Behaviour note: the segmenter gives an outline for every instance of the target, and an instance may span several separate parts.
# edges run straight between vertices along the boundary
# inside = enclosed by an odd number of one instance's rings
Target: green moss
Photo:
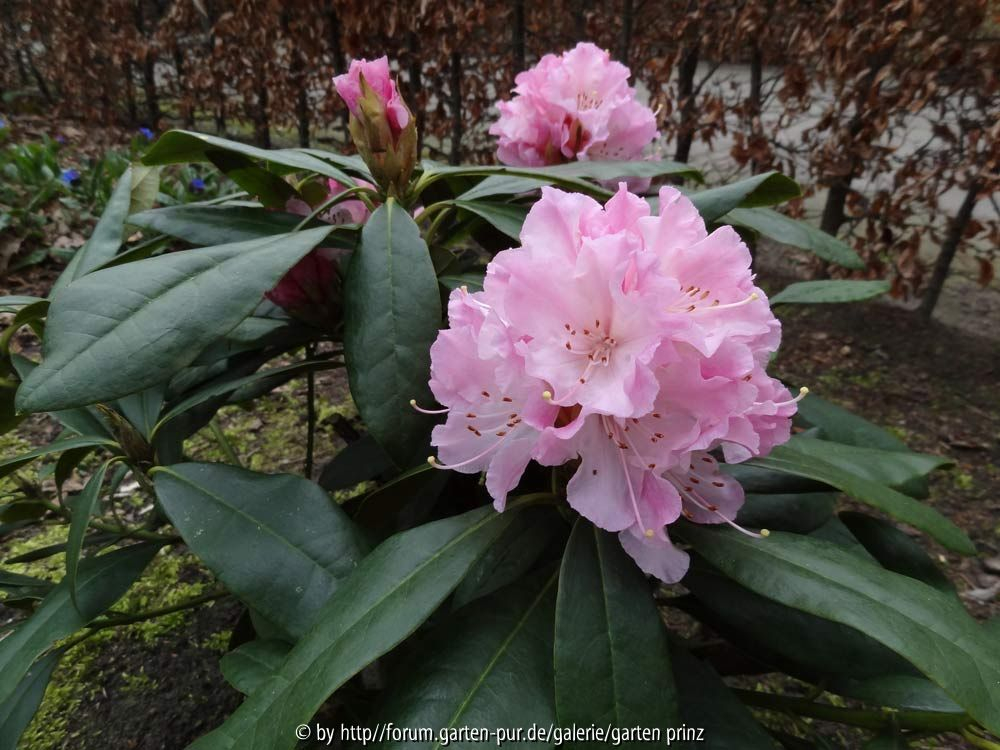
[[[129,693],[138,693],[151,692],[157,690],[159,686],[158,682],[141,671],[139,674],[122,674],[121,677],[125,684],[122,692]]]
[[[0,545],[0,552],[4,559],[11,559],[48,546],[65,543],[69,528],[66,524],[38,525],[32,529],[30,535],[13,539]],[[61,579],[65,571],[65,555],[61,552],[42,559],[24,563],[4,564],[4,570],[54,581]]]
[[[149,645],[159,638],[184,626],[192,611],[184,611],[114,629],[103,630],[74,647],[62,660],[56,670],[38,712],[23,736],[19,747],[23,750],[54,750],[68,745],[78,708],[83,700],[101,689],[101,682],[94,673],[94,661],[112,641],[131,639]],[[155,557],[141,578],[114,607],[115,612],[133,614],[180,604],[205,592],[213,583],[207,575],[195,575],[192,582],[181,582],[181,573],[199,565],[192,554],[178,554],[164,549]],[[123,675],[129,691],[148,691],[156,688],[155,681],[141,673],[137,675]],[[39,546],[36,538],[30,540],[32,548]]]
[[[973,490],[975,482],[974,478],[971,474],[964,472],[956,471],[953,480],[955,487],[960,490],[966,491]]]
[[[229,443],[248,469],[269,473],[299,471],[305,458],[306,428],[305,406],[299,395],[288,389],[278,391],[253,402],[251,410],[236,406],[225,407],[218,414],[218,421]],[[338,437],[327,420],[337,415],[349,419],[357,416],[356,408],[349,398],[339,403],[317,394],[316,405],[317,418],[316,445],[320,448],[337,443]],[[190,439],[186,446],[187,453],[196,460],[227,462],[225,454],[209,428],[205,428]]]

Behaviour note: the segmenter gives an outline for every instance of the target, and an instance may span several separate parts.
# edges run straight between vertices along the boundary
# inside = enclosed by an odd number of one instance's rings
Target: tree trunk
[[[271,143],[268,112],[269,100],[269,96],[266,82],[262,75],[258,78],[257,85],[255,108],[253,116],[255,135],[255,141],[258,146],[262,148],[271,148]]]
[[[575,41],[583,41],[586,37],[586,27],[585,0],[574,0],[571,11],[574,23]]]
[[[837,179],[830,187],[821,220],[821,230],[835,237],[846,219],[845,207],[848,194],[849,196],[852,177],[848,176]]]
[[[124,79],[126,102],[128,118],[128,126],[133,127],[137,124],[138,116],[134,88],[132,61],[130,58],[123,61],[122,66],[122,74]]]
[[[512,48],[513,66],[516,74],[526,69],[525,32],[525,5],[524,0],[513,0],[512,39]]]
[[[160,113],[155,76],[155,57],[151,52],[150,36],[146,33],[146,26],[143,0],[135,0],[135,27],[144,40],[144,46],[142,64],[143,87],[146,103],[148,125],[151,129],[156,130],[160,119]]]
[[[755,135],[762,109],[762,83],[763,55],[759,42],[755,40],[752,44],[750,60],[749,122],[749,131],[751,135]],[[760,171],[760,166],[754,158],[751,162],[751,171],[754,175]]]
[[[173,56],[178,86],[179,105],[184,126],[187,130],[193,130],[195,122],[194,110],[186,83],[184,60],[183,52],[179,45],[175,45],[173,51]]]
[[[461,141],[463,133],[462,110],[462,62],[460,53],[457,49],[451,53],[451,74],[450,78],[452,127],[451,148],[449,159],[449,164],[456,165],[461,162]]]
[[[341,40],[342,29],[339,17],[336,11],[335,3],[331,0],[327,12],[329,27],[329,43],[333,70],[335,75],[344,73],[348,70],[343,50]],[[350,140],[348,126],[348,110],[342,106],[339,110],[339,116],[345,139],[349,144]]]
[[[422,154],[424,126],[426,113],[421,90],[422,86],[422,65],[420,55],[420,44],[419,36],[414,30],[408,33],[407,43],[408,51],[408,78],[407,103],[414,115],[417,134],[417,150],[418,160]]]
[[[918,310],[919,314],[926,320],[930,320],[949,273],[950,267],[959,247],[966,228],[971,220],[981,186],[978,180],[973,180],[956,215],[950,223],[934,267],[932,275]]]
[[[291,80],[296,89],[296,113],[299,147],[304,148],[310,147],[310,123],[307,81],[304,71],[304,63],[302,55],[291,36],[289,11],[287,7],[281,13],[281,24],[283,35],[291,50],[291,58],[289,66],[289,71]]]
[[[689,158],[695,130],[694,122],[696,114],[694,104],[694,85],[700,50],[698,42],[695,42],[684,50],[678,70],[678,97],[681,101],[680,124],[675,153],[675,160],[686,163]]]
[[[622,28],[619,52],[618,58],[621,63],[628,66],[632,39],[634,20],[634,4],[633,0],[624,0],[622,11]]]
[[[55,103],[53,97],[46,83],[44,78],[36,66],[29,46],[24,50],[27,58],[28,66],[39,89],[47,103],[51,104]]]

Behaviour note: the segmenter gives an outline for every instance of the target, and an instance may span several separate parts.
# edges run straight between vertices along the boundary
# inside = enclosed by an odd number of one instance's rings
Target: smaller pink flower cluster
[[[610,59],[609,54],[590,43],[582,43],[561,55],[547,54],[534,67],[517,75],[513,100],[497,104],[502,117],[488,131],[499,138],[497,157],[502,163],[519,166],[544,166],[578,160],[630,160],[640,158],[643,150],[658,134],[654,113],[636,100],[635,90],[627,84],[631,72],[626,66]]]
[[[333,82],[338,93],[347,105],[352,115],[358,118],[362,117],[359,102],[363,95],[361,79],[374,91],[385,111],[387,121],[394,137],[398,137],[409,122],[410,114],[398,91],[390,72],[387,56],[373,60],[357,59],[352,61],[347,73],[334,77]]]
[[[483,292],[454,291],[449,302],[449,328],[441,331],[432,349],[431,388],[448,419],[432,433],[441,459],[430,459],[435,466],[469,473],[486,472],[486,486],[500,511],[531,459],[550,467],[575,462],[576,470],[566,489],[569,505],[596,525],[619,534],[623,546],[645,572],[672,583],[687,572],[688,555],[671,544],[665,528],[682,516],[697,523],[733,523],[744,496],[739,483],[719,471],[716,448],[731,462],[763,454],[788,438],[797,399],[764,370],[780,339],[780,326],[761,291],[753,283],[748,249],[730,226],[709,233],[695,206],[672,187],[660,189],[658,217],[651,215],[649,204],[622,186],[604,207],[587,196],[546,188],[524,222],[520,247],[502,251],[488,266]]]
[[[339,304],[335,294],[340,275],[339,264],[345,253],[340,248],[315,248],[289,270],[274,288],[265,294],[266,298],[295,317],[320,328],[336,325],[339,317],[337,310]],[[369,218],[370,212],[362,200],[346,199],[332,206],[317,216],[319,220],[333,225],[362,224]],[[310,215],[314,208],[301,198],[291,198],[286,202],[285,211],[303,217]],[[335,198],[348,188],[335,180],[328,179],[326,201]],[[374,186],[360,179],[357,184],[370,188]]]

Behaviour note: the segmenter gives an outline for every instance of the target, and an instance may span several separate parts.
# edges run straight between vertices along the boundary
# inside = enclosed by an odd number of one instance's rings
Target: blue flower
[[[139,132],[146,140],[151,141],[155,138],[155,133],[150,129],[145,127],[139,128]]]
[[[68,185],[72,185],[79,181],[81,175],[79,171],[71,168],[61,170],[60,180]]]
[[[66,137],[60,134],[55,137],[55,141],[59,144],[61,145],[66,143]]]
[[[189,184],[189,191],[196,193],[200,193],[204,191],[206,186],[204,181],[200,178],[196,177],[191,180]]]
[[[0,118],[0,129],[3,129],[7,127],[7,125],[6,121],[2,118]]]

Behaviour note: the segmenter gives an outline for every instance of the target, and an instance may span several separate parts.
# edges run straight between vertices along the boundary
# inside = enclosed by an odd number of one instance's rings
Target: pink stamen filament
[[[689,489],[678,482],[679,481],[669,471],[666,476],[680,493],[701,509],[714,514],[736,530],[748,536],[755,538],[764,538],[770,534],[762,529],[761,533],[753,532],[741,526],[718,510],[715,506],[711,506],[698,496],[694,489]]]
[[[629,467],[625,459],[624,451],[619,448],[618,453],[622,466],[632,506],[637,523],[647,537],[652,537],[655,533],[653,529],[646,526],[643,521],[639,510],[637,501],[632,484],[629,471]],[[617,429],[618,425],[613,421],[602,415],[602,425],[605,429],[607,434],[612,435],[619,431]],[[625,445],[631,445],[628,441],[628,437],[626,433],[621,432]],[[619,438],[615,438],[617,443]]]

